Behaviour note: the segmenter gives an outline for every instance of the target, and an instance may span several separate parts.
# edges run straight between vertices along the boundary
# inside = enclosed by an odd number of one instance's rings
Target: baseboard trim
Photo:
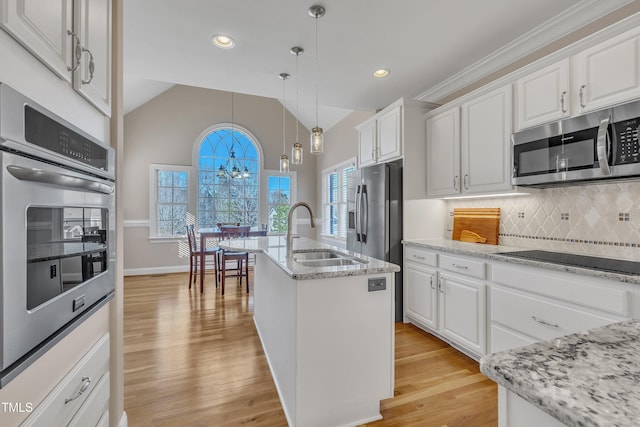
[[[159,274],[165,274],[178,273],[189,272],[189,265],[180,265],[176,266],[157,267],[139,268],[132,268],[124,270],[124,276],[154,275]]]

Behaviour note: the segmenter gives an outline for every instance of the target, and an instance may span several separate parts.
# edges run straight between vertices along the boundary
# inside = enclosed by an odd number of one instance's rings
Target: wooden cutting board
[[[452,240],[461,240],[461,235],[463,230],[467,230],[480,236],[487,239],[486,244],[498,245],[498,239],[500,219],[500,208],[454,208],[454,216]]]

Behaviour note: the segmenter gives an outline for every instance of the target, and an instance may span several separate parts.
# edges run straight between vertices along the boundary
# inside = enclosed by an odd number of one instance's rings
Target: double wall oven
[[[114,269],[115,198],[114,193],[114,151],[93,137],[4,84],[0,83],[0,232],[1,236],[0,297],[1,310],[0,323],[0,386],[38,357],[90,313],[113,297],[115,280]]]

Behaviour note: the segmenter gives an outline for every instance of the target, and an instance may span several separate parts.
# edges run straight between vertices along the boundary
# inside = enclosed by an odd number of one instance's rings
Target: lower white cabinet
[[[485,355],[486,303],[485,299],[486,285],[481,281],[462,277],[458,275],[440,273],[439,277],[440,309],[440,332],[446,337],[479,355]]]
[[[436,255],[432,253],[420,253],[423,251],[410,250],[405,258],[404,277],[402,282],[406,284],[405,288],[406,298],[405,315],[409,316],[426,326],[433,329],[437,329],[438,294],[437,287],[438,278],[435,268],[435,263]],[[433,266],[424,261],[428,258],[433,258]]]
[[[405,320],[426,329],[447,340],[471,355],[477,358],[485,354],[486,346],[486,285],[484,281],[485,263],[464,257],[458,257],[426,250],[409,247],[405,249],[404,279],[405,301]]]
[[[98,341],[77,364],[63,379],[25,421],[20,425],[24,427],[48,425],[52,426],[80,426],[84,427],[109,425],[109,416],[108,412],[110,393],[109,370],[109,334],[105,334]]]
[[[630,317],[628,285],[605,280],[567,273],[497,262],[492,265],[491,308],[490,314],[491,352],[501,351],[533,343],[624,320]]]

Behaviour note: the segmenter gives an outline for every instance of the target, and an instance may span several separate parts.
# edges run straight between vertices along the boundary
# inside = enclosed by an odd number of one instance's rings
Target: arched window
[[[200,142],[198,157],[198,223],[201,228],[214,228],[221,223],[239,223],[259,228],[260,151],[258,145],[248,133],[234,126],[224,125],[215,128],[206,134]]]

